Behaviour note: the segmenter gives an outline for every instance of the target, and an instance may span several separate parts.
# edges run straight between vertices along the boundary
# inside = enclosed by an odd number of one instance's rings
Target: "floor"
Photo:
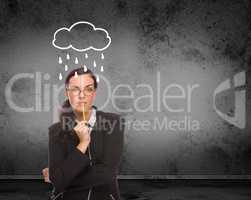
[[[122,198],[122,200],[251,200],[251,183],[248,181],[229,181],[189,180],[174,180],[166,181],[156,180],[152,181],[148,180],[119,180],[120,189]],[[51,186],[45,183],[41,180],[0,180],[0,200],[47,200],[48,196]]]

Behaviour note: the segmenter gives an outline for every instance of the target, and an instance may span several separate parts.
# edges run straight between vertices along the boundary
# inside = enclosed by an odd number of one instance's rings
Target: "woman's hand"
[[[77,147],[80,151],[81,150],[84,154],[86,150],[91,140],[91,139],[88,126],[86,125],[84,121],[79,122],[74,128],[74,132],[75,131],[80,141]]]
[[[49,168],[47,167],[43,169],[42,172],[44,180],[44,182],[51,183],[50,179],[49,178]]]

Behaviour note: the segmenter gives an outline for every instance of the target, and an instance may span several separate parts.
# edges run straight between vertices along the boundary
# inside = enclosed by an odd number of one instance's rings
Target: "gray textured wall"
[[[58,79],[58,73],[63,72],[63,67],[57,63],[58,56],[64,56],[65,52],[54,48],[51,44],[54,32],[59,28],[64,26],[68,27],[79,20],[85,20],[105,29],[110,33],[112,40],[110,47],[104,51],[105,58],[103,62],[105,69],[103,75],[111,85],[112,92],[118,84],[126,84],[131,87],[132,92],[125,88],[120,90],[120,95],[134,94],[134,98],[117,99],[113,104],[111,98],[102,110],[122,113],[129,123],[126,130],[124,154],[121,169],[121,174],[185,174],[190,175],[219,174],[250,174],[251,168],[250,107],[249,71],[251,60],[251,52],[250,48],[251,40],[251,3],[246,0],[205,1],[187,0],[153,0],[125,1],[90,0],[82,1],[78,0],[70,1],[46,0],[42,1],[28,0],[1,0],[0,5],[0,99],[0,174],[40,174],[41,169],[47,165],[47,128],[55,119],[55,92],[64,83]],[[223,120],[213,109],[213,92],[220,83],[228,79],[232,79],[234,75],[242,71],[246,71],[246,127],[241,129]],[[41,74],[41,96],[35,90],[34,79],[24,79],[14,84],[12,92],[12,99],[20,106],[28,107],[35,105],[36,96],[41,98],[42,111],[24,113],[15,111],[7,104],[5,96],[5,89],[8,82],[14,75],[21,73]],[[189,130],[145,129],[129,126],[138,121],[147,121],[152,122],[156,119],[182,120],[186,117],[199,122],[199,130]],[[173,108],[184,108],[184,112],[174,113],[167,110],[163,103],[158,104],[158,97],[162,97],[165,88],[174,83],[178,84],[185,90],[186,100],[180,99],[169,100],[168,105]],[[230,90],[217,98],[216,104],[223,112],[233,116],[234,90]],[[150,93],[146,88],[139,88],[140,83],[151,85],[154,98],[152,103],[153,109],[146,112],[140,112],[135,107],[136,103],[141,110],[145,108],[151,103],[147,97],[136,102],[137,98]],[[101,81],[96,103],[100,108],[107,99],[107,86]],[[191,112],[186,104],[188,96],[187,85],[199,85],[191,94]],[[48,101],[43,100],[46,96],[43,91],[47,86],[49,93]],[[90,52],[94,60],[98,55],[94,52]],[[58,101],[62,102],[64,98],[62,92]],[[122,112],[117,109],[132,109],[127,112]],[[73,63],[69,68],[75,68]],[[76,52],[70,51],[72,56]]]

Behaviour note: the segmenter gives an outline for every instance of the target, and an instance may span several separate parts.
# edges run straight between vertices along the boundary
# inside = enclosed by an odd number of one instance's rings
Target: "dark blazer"
[[[111,113],[107,113],[100,111],[96,111],[96,122],[91,134],[91,141],[87,151],[83,153],[75,147],[79,144],[79,138],[73,129],[65,130],[62,125],[62,121],[54,124],[49,127],[49,178],[57,194],[63,192],[62,196],[64,200],[91,200],[120,200],[120,194],[117,179],[118,170],[123,148],[123,144],[124,124],[119,115]]]

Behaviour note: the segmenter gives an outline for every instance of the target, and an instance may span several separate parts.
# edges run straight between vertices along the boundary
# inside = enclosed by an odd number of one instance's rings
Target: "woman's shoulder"
[[[50,130],[57,130],[61,129],[61,123],[59,122],[55,122],[57,123],[54,123],[47,128]]]
[[[59,136],[61,132],[62,126],[61,128],[61,123],[59,122],[55,122],[57,123],[54,123],[48,127],[49,131],[49,136]]]
[[[106,112],[101,111],[97,111],[97,115],[98,127],[99,128],[103,130],[105,130],[110,133],[115,131],[115,132],[123,134],[125,124],[125,120],[124,120],[123,116],[116,113]],[[118,135],[120,134],[115,134]]]
[[[117,114],[118,113],[106,112],[98,110],[97,112],[97,116],[98,116],[108,119],[113,120],[117,120],[121,118],[121,115]]]

